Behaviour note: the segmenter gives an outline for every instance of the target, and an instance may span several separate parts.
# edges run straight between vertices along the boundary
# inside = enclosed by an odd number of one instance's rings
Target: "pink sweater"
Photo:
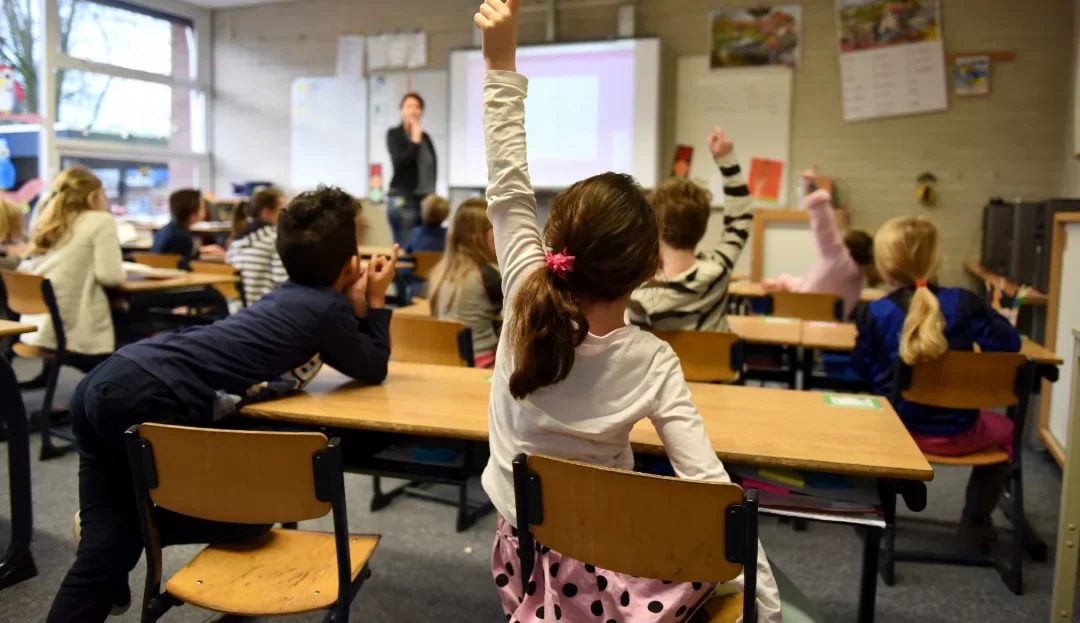
[[[803,204],[810,217],[811,226],[819,252],[819,261],[803,278],[783,274],[776,280],[778,289],[794,292],[830,293],[842,297],[844,302],[844,319],[848,318],[859,300],[863,282],[863,272],[852,258],[837,228],[829,193],[824,190],[818,190],[805,197]]]

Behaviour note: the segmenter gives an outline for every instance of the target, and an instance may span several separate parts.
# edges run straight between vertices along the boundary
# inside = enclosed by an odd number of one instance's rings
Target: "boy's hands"
[[[384,308],[386,303],[386,292],[396,275],[396,264],[399,253],[399,245],[395,244],[390,259],[383,256],[372,256],[367,265],[366,274],[368,301],[369,307],[373,309]]]
[[[733,148],[733,142],[727,136],[723,129],[715,125],[708,139],[708,146],[714,158],[720,158],[726,156],[732,152]]]
[[[368,286],[368,269],[366,265],[362,263],[359,266],[359,275],[355,282],[345,290],[345,294],[353,307],[355,315],[359,318],[364,318],[367,316],[368,306],[367,296]]]
[[[482,31],[482,42],[483,54],[489,70],[516,71],[516,56],[518,25],[519,0],[485,0],[474,17],[474,22]]]

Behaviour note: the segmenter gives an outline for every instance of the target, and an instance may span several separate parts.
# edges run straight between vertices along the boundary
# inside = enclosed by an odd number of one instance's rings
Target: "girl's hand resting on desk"
[[[516,55],[518,24],[519,0],[485,0],[474,17],[474,22],[482,31],[482,47],[488,70],[516,71]]]
[[[353,307],[354,313],[357,318],[366,318],[368,309],[368,302],[367,298],[368,288],[368,274],[369,270],[366,264],[360,263],[358,277],[345,291],[345,295]]]
[[[733,149],[733,142],[726,134],[722,128],[715,125],[708,139],[709,148],[714,158],[721,158],[731,153]]]
[[[385,308],[386,292],[396,275],[396,264],[399,253],[399,245],[395,244],[390,259],[383,256],[372,256],[367,265],[366,273],[367,277],[368,304],[371,309]]]

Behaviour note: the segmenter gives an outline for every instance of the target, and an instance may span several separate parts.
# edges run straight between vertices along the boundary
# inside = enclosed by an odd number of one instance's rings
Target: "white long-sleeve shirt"
[[[603,336],[589,334],[577,349],[573,368],[565,380],[540,389],[519,402],[511,394],[507,383],[515,368],[508,331],[503,331],[499,341],[489,407],[490,458],[482,477],[483,486],[499,513],[516,527],[512,461],[518,453],[551,455],[619,469],[633,469],[633,453],[629,443],[630,431],[638,421],[649,417],[662,441],[676,473],[682,478],[730,483],[730,478],[713,450],[682,373],[679,360],[668,344],[633,326],[625,326]],[[512,301],[525,277],[546,264],[536,213],[536,202],[527,168],[524,114],[527,80],[515,72],[487,71],[484,89],[484,121],[489,180],[487,197],[505,296]],[[758,578],[759,622],[780,622],[780,599],[769,564],[759,545]],[[505,323],[512,323],[512,304],[504,307]]]
[[[52,248],[42,255],[25,260],[18,269],[48,278],[55,294],[66,338],[68,351],[88,355],[109,354],[115,349],[115,337],[110,304],[104,288],[119,286],[125,278],[116,222],[110,212],[87,210],[78,215],[66,235]],[[57,348],[55,329],[48,314],[22,316],[21,321],[39,327],[37,332],[22,335],[21,340],[25,343],[49,349]]]

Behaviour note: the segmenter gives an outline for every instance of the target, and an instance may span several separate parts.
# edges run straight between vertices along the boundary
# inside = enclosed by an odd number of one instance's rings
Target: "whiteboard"
[[[732,139],[744,173],[749,181],[751,158],[761,158],[784,162],[784,174],[777,202],[755,204],[770,207],[787,207],[788,188],[791,180],[790,149],[792,93],[792,71],[785,67],[732,68],[714,71],[710,70],[707,56],[682,57],[678,60],[677,81],[676,144],[694,147],[690,177],[712,191],[715,205],[720,206],[723,200],[723,184],[707,146],[707,137],[713,126],[721,126]],[[675,154],[667,154],[665,158],[672,159]]]
[[[400,125],[400,103],[406,93],[417,92],[426,102],[421,124],[434,143],[437,160],[436,192],[445,197],[448,193],[448,107],[447,94],[448,90],[447,71],[409,71],[372,73],[368,79],[370,96],[369,107],[369,143],[366,151],[370,164],[383,164],[384,191],[389,190],[389,183],[393,176],[393,167],[386,143],[386,134],[389,129]]]
[[[291,134],[291,170],[293,190],[302,191],[312,189],[321,184],[337,186],[359,198],[368,194],[366,101],[367,89],[365,81],[334,77],[296,78],[292,83]]]
[[[1050,395],[1048,431],[1064,451],[1068,449],[1071,392],[1080,391],[1076,386],[1070,389],[1067,385],[1073,378],[1073,364],[1075,360],[1071,355],[1074,341],[1072,329],[1080,326],[1080,262],[1080,222],[1064,223],[1065,239],[1063,247],[1061,278],[1059,286],[1057,327],[1055,344],[1050,345],[1052,350],[1061,356],[1064,362],[1060,367],[1060,380]]]
[[[809,223],[778,222],[770,224],[765,230],[763,240],[764,245],[762,273],[762,278],[776,278],[783,274],[798,276],[805,275],[818,261],[818,250]]]

